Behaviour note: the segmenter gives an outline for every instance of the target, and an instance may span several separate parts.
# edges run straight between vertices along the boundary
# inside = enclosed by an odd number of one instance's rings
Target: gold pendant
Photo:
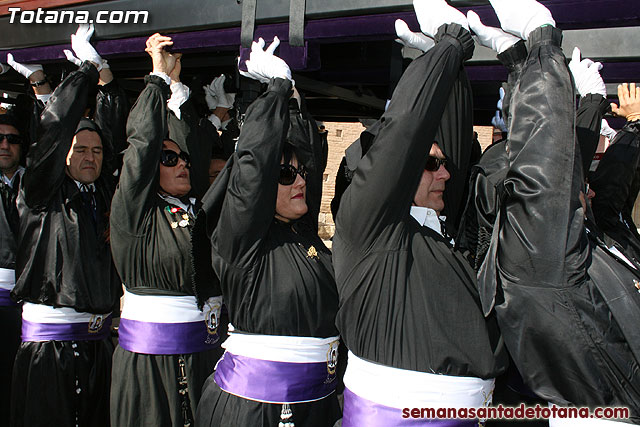
[[[171,228],[175,229],[176,228],[178,227],[178,222],[171,222]]]
[[[318,258],[318,254],[314,246],[310,246],[307,253],[307,257],[310,258]]]

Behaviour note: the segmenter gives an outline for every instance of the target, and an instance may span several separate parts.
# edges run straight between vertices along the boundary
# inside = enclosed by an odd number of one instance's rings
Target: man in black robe
[[[340,300],[336,324],[350,353],[345,378],[345,404],[343,425],[401,425],[404,407],[482,406],[490,403],[494,378],[505,369],[506,359],[494,318],[485,319],[482,314],[473,271],[463,257],[451,247],[450,238],[442,236],[437,215],[445,206],[442,191],[450,173],[466,172],[467,164],[458,161],[453,150],[471,152],[472,137],[471,118],[463,114],[470,98],[469,85],[461,64],[473,54],[473,43],[464,16],[444,2],[414,2],[414,7],[423,32],[435,36],[436,45],[409,66],[400,80],[370,148],[359,162],[351,183],[342,197],[337,215],[334,242],[334,264]],[[441,165],[444,155],[457,167]],[[449,139],[438,139],[444,135],[455,135]],[[376,407],[378,418],[370,409]],[[445,133],[438,129],[454,129]],[[445,398],[434,398],[434,393]]]
[[[11,380],[13,366],[15,355],[20,343],[21,307],[17,305],[11,300],[9,295],[15,284],[15,274],[16,238],[18,230],[18,215],[16,205],[16,197],[20,179],[24,169],[20,164],[23,138],[19,130],[20,126],[16,117],[12,114],[2,114],[0,118],[0,323],[1,327],[0,340],[3,344],[3,350],[0,354],[0,379],[1,395],[5,397],[0,404],[0,422],[9,423],[9,411]]]
[[[83,117],[90,89],[97,84],[102,60],[88,42],[91,31],[81,27],[72,44],[76,53],[84,62],[78,71],[71,73],[57,88],[42,114],[38,132],[29,152],[26,169],[18,197],[18,210],[20,215],[19,240],[16,261],[17,283],[11,295],[14,300],[23,302],[22,343],[17,354],[14,368],[11,410],[12,425],[90,425],[95,426],[108,425],[109,384],[113,346],[110,340],[110,313],[117,307],[121,293],[120,281],[114,268],[107,239],[108,217],[112,188],[102,166],[105,154],[99,127],[92,121]]]

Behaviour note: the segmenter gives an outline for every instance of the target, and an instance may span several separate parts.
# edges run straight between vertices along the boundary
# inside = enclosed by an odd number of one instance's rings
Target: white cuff
[[[52,95],[53,94],[36,94],[36,98],[46,105]]]
[[[173,82],[170,86],[172,94],[167,103],[169,109],[174,112],[178,119],[181,119],[181,113],[180,108],[183,103],[189,98],[190,94],[190,89],[185,85],[180,82]]]
[[[211,123],[215,126],[217,130],[220,130],[221,128],[221,123],[220,119],[217,115],[213,114],[210,114],[208,118]]]

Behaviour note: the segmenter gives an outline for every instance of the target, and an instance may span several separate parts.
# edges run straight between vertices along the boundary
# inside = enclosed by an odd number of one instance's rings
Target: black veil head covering
[[[368,151],[372,145],[374,140],[378,133],[382,123],[378,120],[362,132],[359,138],[355,141],[345,150],[345,154],[337,171],[334,197],[331,202],[331,209],[334,220],[336,220],[341,198],[348,187],[352,180],[360,160]]]
[[[113,173],[113,169],[109,166],[113,164],[113,158],[114,154],[111,145],[106,141],[100,128],[96,122],[86,117],[82,117],[79,122],[73,135],[75,135],[84,130],[86,130],[97,133],[101,140],[103,151],[103,155],[101,175],[110,175]]]

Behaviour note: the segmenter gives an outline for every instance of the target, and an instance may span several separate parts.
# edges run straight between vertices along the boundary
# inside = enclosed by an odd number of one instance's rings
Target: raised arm
[[[249,108],[241,130],[234,162],[217,228],[213,236],[212,243],[219,254],[230,263],[241,265],[250,259],[274,219],[278,180],[283,144],[286,139],[289,122],[288,102],[291,94],[291,80],[277,78],[270,81],[267,91],[256,100]]]
[[[436,46],[412,62],[403,75],[394,92],[388,109],[380,120],[381,126],[372,146],[360,162],[350,185],[342,197],[336,225],[341,237],[355,247],[361,247],[365,251],[388,225],[402,220],[407,217],[428,154],[440,124],[440,120],[455,82],[459,75],[464,60],[470,58],[473,52],[473,41],[468,30],[458,24],[442,25],[435,36]]]
[[[132,109],[127,122],[128,147],[125,152],[120,180],[112,202],[112,212],[126,212],[126,215],[111,215],[111,225],[131,233],[137,233],[145,214],[153,200],[158,189],[158,172],[162,149],[162,143],[167,134],[167,101],[169,92],[168,75],[171,71],[176,59],[163,49],[172,43],[169,37],[154,34],[147,41],[147,50],[153,58],[154,72],[145,78],[146,85]]]
[[[43,207],[63,182],[65,174],[66,158],[72,143],[76,128],[84,112],[87,102],[87,97],[91,87],[95,86],[98,81],[98,72],[94,64],[86,61],[78,70],[70,74],[56,89],[41,116],[35,140],[29,151],[26,170],[22,182],[22,189],[26,204],[31,207]]]

